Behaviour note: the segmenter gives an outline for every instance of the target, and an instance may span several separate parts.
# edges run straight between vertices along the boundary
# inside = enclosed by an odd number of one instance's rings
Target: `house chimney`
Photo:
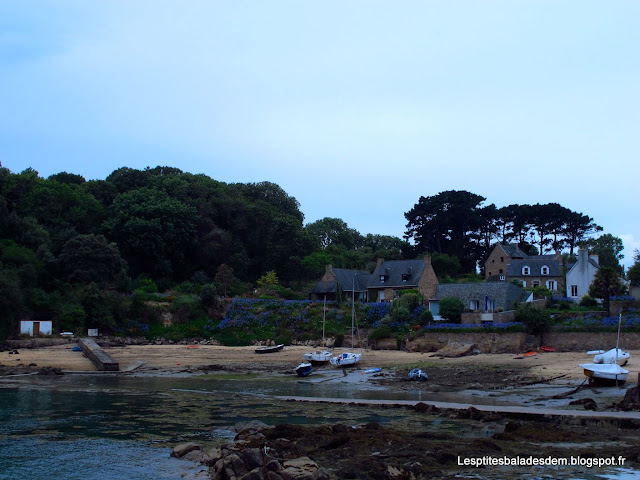
[[[376,268],[380,266],[384,261],[384,258],[378,257],[377,259]]]
[[[588,250],[585,248],[580,247],[578,251],[578,263],[582,265],[586,265],[588,262]]]
[[[424,257],[424,261],[425,265],[431,265],[431,256],[429,255],[427,255]]]
[[[325,273],[330,273],[332,269],[332,265],[330,264],[326,264],[325,269]]]

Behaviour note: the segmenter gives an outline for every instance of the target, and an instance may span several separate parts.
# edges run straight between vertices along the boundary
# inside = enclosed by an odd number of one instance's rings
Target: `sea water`
[[[63,479],[67,480],[116,479],[206,479],[206,468],[170,457],[171,450],[176,444],[192,441],[205,445],[217,444],[234,438],[228,427],[239,421],[258,419],[268,424],[287,423],[309,424],[340,423],[355,424],[373,422],[404,428],[436,428],[440,431],[458,432],[460,424],[442,417],[416,416],[410,410],[316,405],[272,401],[270,395],[326,396],[348,398],[375,398],[375,393],[337,386],[314,386],[294,381],[267,382],[261,378],[230,380],[223,377],[201,378],[180,378],[113,376],[79,376],[67,375],[59,377],[0,377],[0,479]],[[584,476],[563,474],[556,477],[582,480],[640,478],[640,472],[630,469],[612,469]]]

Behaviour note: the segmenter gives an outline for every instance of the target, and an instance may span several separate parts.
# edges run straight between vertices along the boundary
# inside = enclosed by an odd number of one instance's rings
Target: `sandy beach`
[[[481,354],[450,358],[441,357],[433,353],[419,353],[394,350],[363,350],[362,360],[355,369],[347,369],[341,381],[361,382],[366,381],[398,390],[417,389],[432,392],[455,392],[473,390],[478,395],[500,395],[509,401],[526,404],[538,398],[538,405],[562,405],[559,401],[540,401],[541,397],[554,395],[583,384],[585,377],[579,364],[591,362],[592,357],[583,352],[537,352],[533,355],[511,354]],[[287,346],[280,352],[257,355],[252,347],[227,347],[208,345],[128,345],[115,347],[104,346],[104,351],[117,361],[123,374],[155,375],[195,374],[205,372],[265,373],[272,375],[292,375],[294,367],[302,361],[302,354],[313,349],[302,346]],[[34,371],[47,367],[58,368],[66,372],[100,372],[82,352],[73,351],[74,341],[62,345],[34,348],[19,348],[17,354],[6,351],[0,352],[0,374],[4,375]],[[589,396],[594,397],[599,406],[621,400],[627,387],[637,384],[638,370],[633,360],[640,357],[640,351],[631,351],[631,363],[625,367],[630,371],[628,381],[624,388],[583,389],[575,398]],[[407,372],[414,367],[422,368],[429,376],[428,382],[407,382]],[[380,367],[383,372],[374,376],[351,375],[355,370]],[[319,373],[338,375],[337,370],[329,365],[315,369]],[[334,349],[336,355],[344,349]]]

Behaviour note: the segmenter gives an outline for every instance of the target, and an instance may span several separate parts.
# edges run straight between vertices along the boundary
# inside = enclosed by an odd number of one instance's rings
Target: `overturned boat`
[[[625,352],[618,348],[613,348],[607,351],[601,350],[593,350],[586,353],[589,355],[594,355],[593,363],[598,364],[612,364],[616,363],[622,366],[626,365],[628,363],[630,356],[630,352]]]

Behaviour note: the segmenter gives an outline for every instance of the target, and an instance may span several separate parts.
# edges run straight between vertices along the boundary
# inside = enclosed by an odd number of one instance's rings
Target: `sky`
[[[639,2],[632,0],[609,2],[582,0],[323,1],[111,0],[0,0],[0,163],[16,174],[31,166],[44,178],[63,171],[101,180],[120,167],[170,166],[228,183],[274,182],[299,201],[306,223],[326,217],[340,218],[363,234],[404,235],[405,215],[422,197],[448,190],[467,190],[498,206],[556,202],[591,217],[609,233],[622,239],[625,245],[623,264],[632,265],[634,249],[640,248],[640,55]]]

